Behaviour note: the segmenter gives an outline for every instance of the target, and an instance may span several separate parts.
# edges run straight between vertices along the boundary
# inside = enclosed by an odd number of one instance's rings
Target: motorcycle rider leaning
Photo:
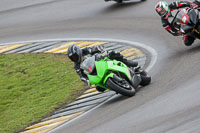
[[[200,0],[195,0],[194,2],[190,1],[178,1],[172,2],[172,3],[168,5],[169,4],[165,1],[161,1],[156,4],[155,8],[156,12],[160,15],[161,19],[162,25],[165,29],[166,30],[170,33],[175,36],[179,36],[182,35],[182,34],[179,29],[179,26],[177,25],[172,25],[170,21],[169,23],[169,18],[175,17],[172,15],[172,11],[175,11],[176,9],[185,8],[195,8],[195,9],[200,7]],[[187,35],[184,35],[183,39],[186,46],[190,46],[194,42],[195,38],[191,36]]]
[[[101,53],[103,49],[102,46],[100,46],[86,47],[82,49],[78,46],[74,44],[69,46],[67,56],[68,54],[69,59],[74,62],[74,68],[77,73],[80,77],[81,80],[89,86],[90,86],[90,83],[88,78],[86,74],[85,74],[83,69],[81,69],[81,64],[88,55],[94,55],[96,53]],[[115,59],[124,63],[125,64],[130,67],[136,67],[138,66],[138,62],[135,62],[131,60],[127,60],[124,56],[119,53],[119,52],[112,51],[108,53],[109,58],[111,59]],[[98,86],[96,86],[96,89],[101,92],[103,92],[105,89]]]

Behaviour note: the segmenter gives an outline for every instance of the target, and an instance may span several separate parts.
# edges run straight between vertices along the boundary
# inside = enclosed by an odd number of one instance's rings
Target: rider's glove
[[[104,50],[104,47],[100,45],[98,46],[91,47],[91,53],[90,51],[91,54],[100,53]]]
[[[180,31],[178,31],[176,32],[177,36],[181,36],[183,33]]]
[[[98,45],[97,48],[99,52],[100,50],[100,52],[105,50],[105,49],[102,45]]]
[[[101,55],[103,57],[109,56],[108,55],[108,51],[103,51]]]
[[[193,3],[189,4],[192,6],[189,7],[195,9],[199,8],[199,6]]]

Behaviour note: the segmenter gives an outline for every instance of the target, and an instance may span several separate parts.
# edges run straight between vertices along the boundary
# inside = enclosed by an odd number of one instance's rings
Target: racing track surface
[[[14,0],[1,1],[0,10],[0,43],[35,40],[66,38],[92,38],[119,39],[142,43],[153,47],[158,53],[158,58],[156,64],[149,72],[153,77],[152,84],[143,88],[132,98],[127,98],[119,95],[96,109],[79,118],[52,131],[52,133],[106,133],[159,133],[163,132],[172,133],[186,132],[187,133],[200,133],[200,91],[199,87],[200,83],[200,63],[199,59],[200,55],[200,43],[198,39],[191,47],[184,46],[181,39],[172,36],[165,31],[161,26],[160,18],[155,14],[154,5],[159,1],[148,0],[144,2],[136,1],[130,2],[123,4],[116,4],[112,2],[106,3],[102,0],[34,0],[34,2],[27,0],[20,1],[13,5]]]

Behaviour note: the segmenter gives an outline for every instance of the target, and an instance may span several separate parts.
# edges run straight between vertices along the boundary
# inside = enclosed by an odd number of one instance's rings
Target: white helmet
[[[170,12],[168,4],[166,1],[161,1],[157,3],[155,7],[156,12],[162,17],[163,17],[169,12]]]

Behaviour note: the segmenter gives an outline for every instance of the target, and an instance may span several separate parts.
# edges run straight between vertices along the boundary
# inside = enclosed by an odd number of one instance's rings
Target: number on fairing
[[[183,17],[182,15],[181,21],[182,22],[180,23],[184,25],[188,23],[189,17],[186,13]]]

